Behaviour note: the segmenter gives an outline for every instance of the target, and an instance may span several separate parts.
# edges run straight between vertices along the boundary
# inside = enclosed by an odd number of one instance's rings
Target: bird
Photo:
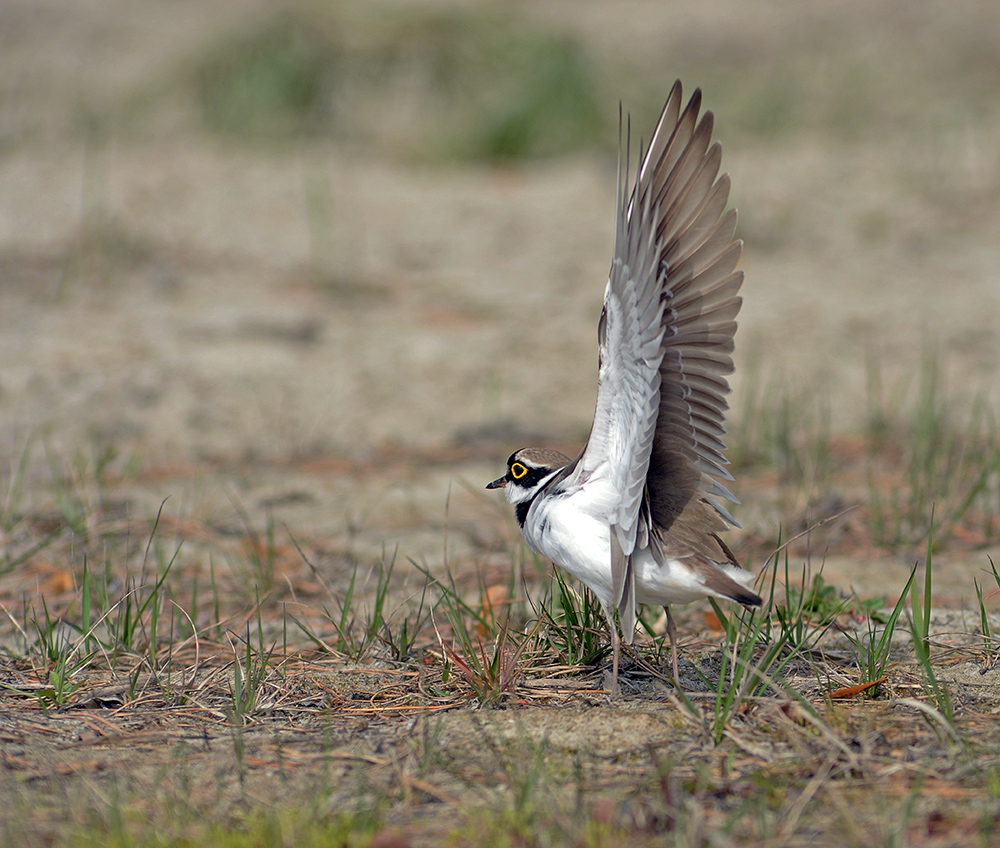
[[[744,272],[737,267],[744,244],[735,238],[737,212],[727,207],[731,180],[721,170],[721,145],[711,140],[715,116],[708,110],[699,118],[703,94],[697,88],[685,106],[680,79],[672,87],[647,148],[639,144],[639,165],[632,186],[629,174],[631,126],[628,120],[623,160],[621,107],[619,111],[619,157],[614,250],[598,327],[598,387],[595,413],[588,440],[575,460],[550,448],[523,447],[509,456],[505,474],[489,483],[486,489],[504,489],[527,545],[583,583],[598,599],[609,628],[612,646],[611,698],[620,697],[619,662],[621,643],[613,618],[617,612],[625,642],[632,644],[639,604],[657,604],[665,608],[674,683],[679,686],[676,629],[669,606],[706,597],[733,600],[747,607],[761,606],[761,598],[753,589],[754,574],[742,568],[720,534],[739,525],[719,499],[739,503],[725,485],[734,479],[726,466],[725,417]]]

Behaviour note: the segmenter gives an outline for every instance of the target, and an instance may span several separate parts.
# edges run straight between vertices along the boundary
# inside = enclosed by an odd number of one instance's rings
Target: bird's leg
[[[618,679],[620,648],[620,637],[612,615],[606,615],[609,626],[609,631],[611,636],[613,656],[612,671],[612,683],[610,693],[611,699],[618,699],[621,695]]]
[[[670,639],[672,668],[675,686],[679,686],[679,680],[678,659],[676,643],[676,628],[670,610],[669,605],[665,605],[664,608],[666,614],[667,626],[667,634]]]

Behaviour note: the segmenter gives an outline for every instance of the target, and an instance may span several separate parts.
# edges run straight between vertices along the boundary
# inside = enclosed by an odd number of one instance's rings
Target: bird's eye
[[[527,467],[519,462],[514,462],[510,468],[510,473],[515,480],[519,480],[527,474]]]

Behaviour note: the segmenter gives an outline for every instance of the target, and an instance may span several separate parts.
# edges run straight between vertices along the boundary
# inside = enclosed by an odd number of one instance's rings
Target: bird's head
[[[508,458],[506,474],[487,484],[486,489],[502,488],[509,503],[517,504],[531,499],[550,476],[570,463],[570,459],[558,451],[539,448],[524,448],[515,452]]]

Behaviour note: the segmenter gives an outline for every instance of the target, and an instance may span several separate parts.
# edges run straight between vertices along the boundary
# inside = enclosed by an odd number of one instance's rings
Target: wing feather
[[[680,82],[671,91],[647,151],[642,156],[634,187],[629,187],[627,150],[620,167],[615,247],[599,329],[599,388],[594,420],[586,447],[560,476],[566,488],[597,479],[605,481],[607,519],[612,528],[611,561],[614,601],[622,618],[623,632],[629,641],[635,620],[635,588],[631,562],[634,549],[659,544],[651,530],[666,531],[696,496],[714,508],[715,530],[736,522],[714,498],[736,500],[720,481],[733,479],[726,467],[725,423],[736,321],[742,302],[738,294],[744,275],[737,269],[743,242],[735,241],[736,211],[726,209],[730,188],[729,175],[721,174],[721,146],[710,141],[715,121],[710,111],[700,118],[701,94],[697,89],[683,110]]]
[[[564,472],[564,485],[571,487],[599,477],[606,482],[607,514],[612,530],[611,559],[614,597],[628,637],[628,622],[634,623],[634,580],[630,559],[635,548],[652,544],[651,529],[666,530],[693,497],[735,499],[718,480],[731,480],[724,452],[727,375],[733,372],[732,350],[743,274],[736,270],[743,243],[734,240],[736,210],[726,210],[730,187],[728,175],[720,175],[721,146],[710,141],[715,120],[709,111],[700,118],[701,94],[697,89],[683,110],[681,85],[676,82],[669,95],[633,187],[629,187],[627,150],[620,167],[615,247],[599,330],[599,389],[592,431],[583,452]],[[710,500],[720,518],[733,521],[726,510]]]

